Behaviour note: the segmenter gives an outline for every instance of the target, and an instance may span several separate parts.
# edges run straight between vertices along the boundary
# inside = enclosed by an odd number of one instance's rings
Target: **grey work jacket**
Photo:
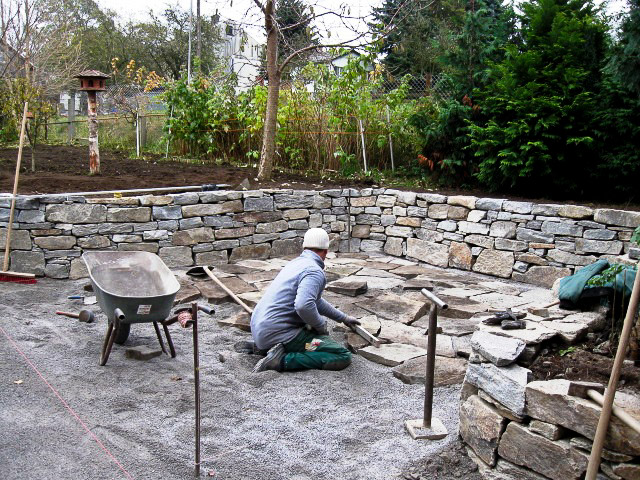
[[[307,325],[317,330],[322,331],[326,329],[326,320],[321,317],[325,316],[339,322],[345,319],[346,315],[321,298],[326,282],[324,271],[324,262],[316,253],[310,250],[304,250],[300,256],[288,263],[276,277],[254,309],[251,320],[251,332],[257,347],[264,350],[270,348],[278,343],[286,343],[294,339],[302,329]]]

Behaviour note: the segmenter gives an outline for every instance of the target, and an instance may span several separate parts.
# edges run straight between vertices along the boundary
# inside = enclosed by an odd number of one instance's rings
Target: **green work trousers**
[[[283,345],[286,353],[284,360],[284,370],[288,371],[295,370],[311,369],[334,370],[342,370],[351,364],[351,352],[327,335],[318,335],[317,333],[303,329],[293,340]],[[321,341],[316,347],[312,346],[313,340]]]

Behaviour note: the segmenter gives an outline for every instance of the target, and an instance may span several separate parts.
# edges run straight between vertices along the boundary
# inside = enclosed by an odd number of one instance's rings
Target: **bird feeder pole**
[[[105,86],[105,82],[110,76],[96,70],[88,70],[74,76],[80,80],[80,91],[87,91],[88,101],[88,129],[89,133],[88,137],[89,145],[89,166],[91,175],[100,174],[100,165],[98,135],[97,102],[97,92],[106,90]]]

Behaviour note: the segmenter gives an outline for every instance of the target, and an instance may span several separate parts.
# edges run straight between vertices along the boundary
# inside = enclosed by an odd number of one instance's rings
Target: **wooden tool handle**
[[[623,409],[614,404],[612,406],[612,413],[628,426],[633,429],[640,434],[640,422],[633,417]],[[597,403],[602,407],[604,404],[604,396],[600,393],[592,389],[588,389],[587,394],[591,399]]]
[[[634,283],[615,358],[611,374],[603,402],[602,410],[599,419],[590,456],[585,480],[595,480],[599,469],[602,451],[607,432],[620,373],[628,345],[630,335],[638,309],[638,305],[640,296],[640,262],[638,262]]]
[[[56,314],[59,315],[65,316],[78,319],[79,318],[79,314],[71,313],[70,312],[56,311]]]
[[[19,142],[19,148],[15,174],[13,190],[10,211],[9,221],[7,229],[5,251],[3,267],[3,271],[8,271],[11,234],[12,231],[15,207],[15,203],[18,185],[24,140],[28,106],[28,102],[25,102],[22,120],[20,137]]]
[[[233,292],[224,285],[211,271],[206,265],[203,268],[206,274],[221,288],[228,294],[230,295],[233,300],[237,303],[246,311],[251,315],[254,311],[247,305]]]

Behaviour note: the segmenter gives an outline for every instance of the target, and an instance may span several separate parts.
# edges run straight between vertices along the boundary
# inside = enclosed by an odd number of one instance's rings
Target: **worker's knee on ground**
[[[333,370],[335,371],[344,369],[350,365],[352,361],[352,357],[351,352],[347,351],[345,353],[341,354],[335,358],[325,363],[322,368],[324,370]]]

